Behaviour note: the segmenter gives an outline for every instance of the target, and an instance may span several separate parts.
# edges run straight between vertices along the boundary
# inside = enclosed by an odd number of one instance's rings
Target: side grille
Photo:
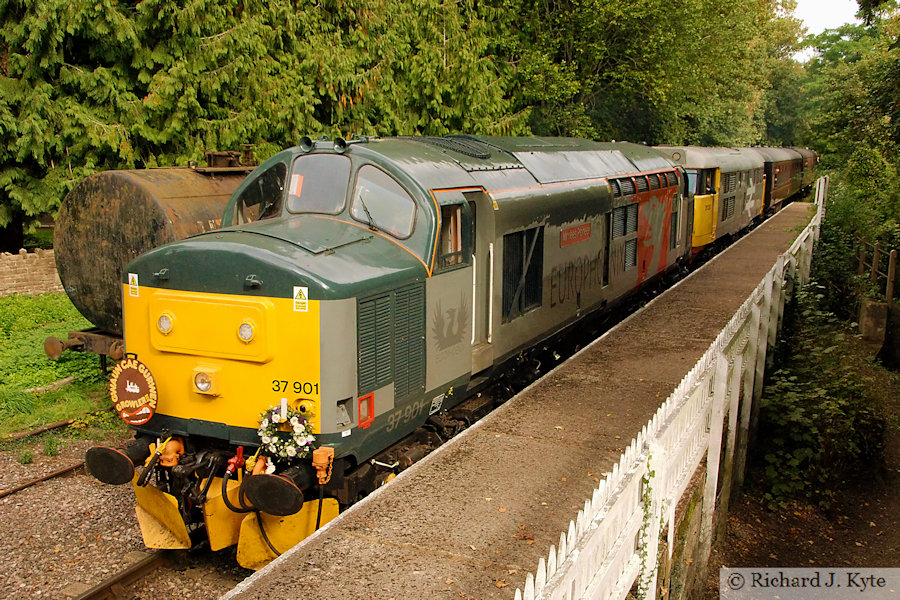
[[[395,384],[395,397],[401,398],[421,389],[424,384],[425,366],[424,331],[424,283],[411,286],[380,295],[358,300],[358,374],[359,394],[364,395],[388,384],[393,380]]]

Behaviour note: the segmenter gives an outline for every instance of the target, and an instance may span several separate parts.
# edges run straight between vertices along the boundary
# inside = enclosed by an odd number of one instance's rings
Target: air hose
[[[315,530],[319,530],[321,523],[322,508],[324,497],[324,487],[331,479],[334,457],[334,447],[323,446],[313,451],[313,456],[312,465],[316,471],[318,481],[319,493],[319,498]]]
[[[150,476],[154,472],[155,467],[164,451],[166,446],[171,439],[170,435],[165,441],[158,445],[153,455],[150,459],[137,482],[137,486],[142,487],[146,486],[149,480]]]
[[[231,477],[239,468],[243,467],[246,461],[243,457],[243,447],[238,447],[236,455],[228,460],[228,466],[225,471],[222,484],[222,498],[224,503],[228,509],[236,513],[248,513],[253,512],[256,516],[258,526],[263,539],[271,550],[276,556],[280,556],[281,552],[276,549],[266,533],[262,520],[261,511],[253,507],[248,507],[245,501],[243,488],[239,492],[238,499],[240,507],[234,506],[228,497],[228,491],[227,484]]]

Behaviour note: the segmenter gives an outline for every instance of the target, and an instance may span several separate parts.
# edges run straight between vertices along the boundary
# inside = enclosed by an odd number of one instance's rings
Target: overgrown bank
[[[826,309],[822,285],[814,281],[795,294],[786,311],[784,326],[775,357],[776,368],[765,386],[759,408],[759,421],[749,479],[765,500],[773,505],[782,505],[789,501],[800,501],[827,508],[853,482],[879,476],[884,464],[884,438],[890,398],[885,396],[884,382],[896,377],[874,361],[875,349],[858,340],[853,326]]]
[[[797,302],[799,311],[786,335],[796,341],[765,393],[756,446],[756,458],[742,496],[730,503],[726,533],[715,543],[709,565],[705,598],[718,598],[719,567],[895,567],[900,544],[900,442],[900,374],[880,367],[873,358],[878,347],[863,342],[848,323],[821,309],[822,294],[809,293]]]
[[[847,217],[854,214],[852,195],[835,194],[813,261],[813,282],[797,292],[786,310],[784,328],[774,356],[775,367],[763,391],[751,463],[743,495],[730,505],[726,534],[716,542],[710,562],[706,598],[718,598],[719,566],[738,567],[895,566],[900,540],[900,424],[900,373],[884,368],[876,358],[880,345],[863,342],[853,321],[860,298],[874,293],[866,278],[857,277],[853,257],[853,236],[859,234]]]

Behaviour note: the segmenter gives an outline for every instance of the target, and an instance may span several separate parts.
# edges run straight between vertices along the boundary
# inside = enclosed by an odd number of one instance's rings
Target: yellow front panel
[[[715,239],[715,225],[717,221],[717,194],[711,194],[709,195],[696,195],[694,198],[694,225],[692,237],[692,247],[701,247],[712,243]]]
[[[246,296],[164,290],[141,286],[136,297],[126,284],[124,290],[124,334],[127,353],[135,354],[154,374],[160,399],[155,413],[183,419],[197,419],[241,427],[258,428],[260,413],[285,399],[295,408],[300,399],[311,399],[318,408],[321,395],[319,351],[320,341],[319,301],[296,302],[288,298],[258,298]],[[194,376],[199,370],[213,377],[212,395],[200,393],[194,386]],[[253,323],[253,339],[247,344],[238,338],[238,329],[243,322]],[[171,333],[163,334],[156,323],[163,312],[171,317]],[[311,416],[314,432],[320,432],[320,413]]]
[[[718,206],[721,175],[720,169],[716,169],[712,189],[713,193],[694,196],[694,227],[692,237],[692,247],[701,247],[713,243],[716,238],[716,225],[718,221]]]

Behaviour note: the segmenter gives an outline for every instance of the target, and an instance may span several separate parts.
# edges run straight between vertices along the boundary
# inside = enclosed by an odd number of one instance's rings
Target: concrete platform
[[[581,508],[599,480],[715,338],[726,323],[811,218],[813,205],[793,203],[699,270],[482,420],[230,592],[225,599],[444,598],[510,598]]]

